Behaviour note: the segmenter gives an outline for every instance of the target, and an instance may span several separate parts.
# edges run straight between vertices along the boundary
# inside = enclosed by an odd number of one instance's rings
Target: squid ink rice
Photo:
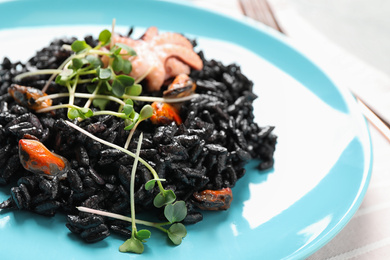
[[[14,77],[23,72],[38,69],[56,69],[72,53],[60,47],[64,44],[71,44],[75,38],[56,40],[41,50],[25,64],[4,58],[0,66],[0,185],[11,186],[9,199],[0,203],[0,210],[26,210],[50,217],[58,213],[67,215],[67,228],[89,243],[99,241],[114,233],[129,237],[131,233],[127,228],[129,223],[78,211],[75,206],[83,206],[129,216],[129,189],[131,169],[134,159],[115,149],[106,146],[88,137],[68,126],[65,122],[67,115],[66,109],[60,109],[53,113],[37,113],[16,103],[8,92],[8,88],[15,82]],[[184,124],[178,125],[174,122],[167,125],[156,126],[148,120],[141,123],[135,132],[129,150],[135,153],[138,134],[142,131],[144,136],[140,156],[156,169],[160,178],[166,179],[163,186],[174,191],[178,199],[185,201],[188,212],[183,224],[193,224],[202,220],[202,211],[206,206],[196,199],[195,194],[205,190],[218,190],[234,187],[236,183],[245,173],[244,165],[254,159],[259,161],[258,169],[263,170],[273,167],[273,156],[277,137],[272,133],[274,126],[259,126],[254,121],[252,102],[256,99],[256,95],[252,92],[253,84],[241,71],[237,64],[224,65],[217,60],[206,60],[200,51],[204,66],[200,71],[192,70],[190,76],[196,83],[197,97],[183,104],[179,114]],[[50,178],[27,171],[21,166],[18,150],[18,141],[27,136],[40,141],[50,150],[66,158],[71,163],[66,178]],[[125,143],[128,135],[123,121],[113,116],[106,115],[88,118],[76,124],[100,138],[121,146]],[[145,183],[153,177],[146,167],[139,164],[136,172],[135,189],[135,200],[137,212],[150,212],[158,216],[163,213],[153,206],[153,199],[158,192],[158,189],[146,190]],[[50,75],[26,77],[18,84],[42,89]],[[47,90],[47,94],[63,92],[67,89],[52,82]],[[90,36],[85,38],[86,42],[93,46],[97,44],[97,40]],[[53,100],[53,105],[67,102],[67,98]],[[80,85],[80,91],[87,92],[87,86]],[[76,99],[74,104],[83,106],[82,101]],[[135,106],[142,107],[144,103],[139,101]],[[109,104],[116,110],[115,104]]]

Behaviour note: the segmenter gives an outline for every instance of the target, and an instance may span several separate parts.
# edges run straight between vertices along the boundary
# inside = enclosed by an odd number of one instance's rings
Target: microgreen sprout
[[[130,190],[130,203],[132,230],[131,234],[131,238],[125,241],[118,249],[122,252],[126,252],[143,253],[144,247],[142,242],[146,239],[150,237],[150,232],[144,229],[141,235],[138,234],[135,221],[135,209],[134,194],[135,178],[138,161],[143,137],[143,134],[141,133],[138,141],[136,153],[131,173]],[[139,237],[142,236],[142,238]]]
[[[173,203],[176,200],[176,196],[172,190],[165,190],[162,184],[162,180],[152,166],[143,159],[139,158],[138,160],[151,172],[160,192],[157,195],[154,199],[154,205],[159,208],[167,204]],[[128,150],[122,147],[112,143],[104,140],[96,136],[76,125],[69,121],[65,121],[69,126],[75,129],[93,139],[103,144],[113,148],[121,151],[134,158],[135,158],[135,154]],[[154,183],[150,185],[150,189],[154,188]]]
[[[68,93],[60,93],[44,96],[37,99],[37,103],[47,99],[52,99],[64,97],[69,97],[68,104],[55,105],[37,110],[38,113],[48,112],[53,110],[67,108],[69,113],[67,113],[69,120],[77,119],[80,121],[93,116],[106,115],[110,115],[118,117],[125,121],[125,129],[130,131],[124,147],[127,148],[135,131],[139,123],[147,119],[153,114],[153,110],[150,105],[146,105],[141,109],[139,113],[135,111],[133,101],[160,102],[181,102],[192,99],[195,95],[179,98],[164,98],[145,96],[140,96],[142,92],[142,86],[139,84],[140,78],[136,80],[128,75],[132,70],[131,57],[138,55],[131,47],[121,43],[115,43],[111,40],[113,33],[107,30],[103,30],[99,35],[99,44],[94,47],[91,46],[84,41],[78,40],[74,41],[70,46],[65,45],[64,48],[75,52],[61,64],[58,69],[39,70],[20,74],[14,79],[19,80],[25,77],[36,75],[52,74],[52,76],[46,84],[42,91],[45,92],[51,81],[55,78],[56,83],[67,88]],[[120,105],[117,111],[112,111],[106,110],[107,105],[112,101]],[[87,84],[87,90],[91,93],[77,93],[77,87],[81,84]],[[75,98],[87,98],[85,105],[81,107],[75,105]],[[96,109],[88,109],[92,103]],[[115,21],[113,21],[113,26],[112,30],[114,30]]]
[[[172,223],[168,221],[164,222],[158,222],[160,223],[148,221],[145,220],[135,219],[135,223],[141,225],[155,228],[167,234],[169,238],[174,245],[180,245],[184,237],[186,237],[187,233],[185,226],[181,223]],[[120,220],[126,221],[132,223],[132,218],[122,215],[94,209],[81,206],[75,207],[80,211],[103,216]],[[187,209],[183,207],[183,212],[180,212],[179,215],[184,215],[183,213],[187,214]],[[165,226],[169,226],[169,229],[165,228]],[[176,205],[177,201],[176,203],[171,205]],[[176,218],[179,219],[181,218]]]
[[[141,110],[139,114],[138,120],[132,124],[127,125],[125,128],[125,130],[131,130],[124,146],[125,149],[127,149],[130,143],[132,137],[134,133],[136,128],[142,121],[147,119],[151,117],[153,114],[153,108],[149,105],[145,105]],[[125,104],[124,109],[125,111],[126,106]]]
[[[68,118],[73,119],[77,118],[81,120],[93,116],[107,114],[119,117],[123,119],[128,120],[126,126],[128,128],[136,123],[139,117],[135,112],[129,113],[128,105],[124,111],[115,112],[104,110],[110,101],[114,101],[123,106],[128,98],[121,98],[125,94],[133,96],[142,94],[142,86],[135,83],[135,79],[127,75],[132,71],[132,65],[128,58],[136,55],[135,51],[129,46],[120,43],[112,44],[111,38],[112,34],[107,30],[103,30],[99,35],[99,44],[94,47],[91,46],[84,41],[76,40],[70,45],[70,50],[74,52],[57,70],[39,70],[18,75],[16,81],[28,76],[48,74],[55,75],[55,82],[59,85],[66,87],[68,91],[69,103],[56,106],[52,106],[36,112],[46,112],[62,108],[68,108]],[[76,93],[78,85],[88,83],[88,89],[91,94],[83,108],[74,106],[74,102],[76,97],[87,93]],[[96,111],[88,109],[91,103],[102,111]],[[53,98],[64,97],[63,93],[49,95]],[[103,56],[108,64],[104,67]]]
[[[131,252],[141,254],[144,250],[143,243],[149,238],[151,234],[149,230],[137,230],[136,224],[140,224],[156,228],[166,233],[173,244],[177,245],[181,244],[183,238],[186,236],[187,232],[185,226],[180,223],[187,215],[187,208],[184,201],[176,201],[176,194],[171,190],[165,190],[163,187],[161,182],[166,180],[159,178],[156,172],[146,161],[139,157],[142,142],[143,134],[141,133],[138,140],[137,149],[135,154],[126,149],[99,138],[70,122],[66,121],[68,125],[93,139],[113,148],[117,149],[133,157],[134,161],[131,173],[130,188],[130,204],[131,218],[128,217],[112,213],[91,209],[84,207],[78,207],[78,210],[91,213],[110,217],[132,222],[132,228],[131,237],[122,244],[119,249],[122,252]],[[135,219],[135,213],[134,190],[136,172],[138,161],[147,167],[151,172],[154,177],[154,179],[145,184],[145,189],[153,189],[156,182],[160,191],[154,199],[154,205],[158,208],[165,206],[164,212],[167,222],[158,223]],[[171,226],[167,229],[163,227],[169,225]]]

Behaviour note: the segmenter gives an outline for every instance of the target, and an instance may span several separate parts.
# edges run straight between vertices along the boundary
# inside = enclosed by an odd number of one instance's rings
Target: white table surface
[[[268,0],[281,26],[286,33],[296,44],[297,48],[322,68],[327,75],[338,85],[343,85],[364,99],[371,106],[385,118],[390,121],[390,51],[390,2],[378,0],[369,1],[357,0]],[[368,190],[361,206],[349,223],[337,236],[321,249],[308,258],[309,260],[322,259],[390,259],[390,143],[374,127],[370,126],[373,149],[373,163],[372,176]],[[240,16],[241,12],[237,0],[187,0],[191,2],[233,16]]]

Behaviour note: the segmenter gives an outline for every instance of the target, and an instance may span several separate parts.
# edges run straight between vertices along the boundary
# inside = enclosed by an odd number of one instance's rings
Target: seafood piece
[[[153,49],[147,48],[147,46],[134,47],[135,52],[136,51],[137,55],[132,61],[132,70],[129,75],[135,79],[138,80],[145,78],[147,82],[147,87],[149,91],[158,91],[164,83],[165,79],[165,68],[163,63],[156,54]]]
[[[174,57],[169,57],[171,58],[167,58],[165,64],[165,71],[166,75],[165,76],[165,80],[176,76],[182,74],[190,74],[190,66],[189,66],[183,62]]]
[[[193,49],[193,45],[192,44],[187,38],[180,34],[171,32],[167,32],[157,35],[150,40],[151,44],[155,46],[159,45],[163,45],[168,43],[170,44],[179,45],[185,47],[189,49]]]
[[[176,98],[188,96],[194,93],[196,89],[196,84],[192,80],[187,74],[179,74],[179,75],[175,77],[174,81],[170,84],[167,90],[163,92],[163,97],[166,98]]]
[[[14,98],[16,102],[25,107],[29,108],[33,110],[37,110],[49,107],[53,104],[51,99],[45,99],[47,100],[37,102],[36,100],[39,98],[47,95],[40,90],[32,87],[28,87],[15,84],[12,84],[8,89],[9,94]]]
[[[183,123],[176,108],[167,103],[157,102],[155,102],[151,105],[153,109],[153,114],[150,118],[153,124],[163,124],[165,125],[170,123],[174,121],[175,123],[179,125]]]
[[[224,188],[220,190],[205,190],[200,192],[196,192],[192,194],[195,199],[195,203],[197,207],[203,210],[226,210],[229,208],[233,198],[232,192],[230,188]]]
[[[169,86],[167,90],[163,92],[163,97],[166,98],[179,98],[188,96],[194,93],[196,89],[196,85],[194,81],[186,74],[179,74]],[[178,103],[172,103],[171,106],[173,106],[178,111],[180,111],[182,104],[182,102]]]
[[[187,64],[192,68],[196,70],[201,70],[203,67],[203,63],[199,55],[192,50],[180,45],[172,44],[167,43],[167,44],[155,46],[154,50],[163,64],[165,64],[167,58],[171,57],[175,57]]]
[[[197,70],[201,70],[203,67],[203,62],[197,53],[194,52],[192,43],[182,35],[177,33],[170,33],[170,32],[159,34],[156,27],[150,27],[141,38],[137,40],[117,35],[113,35],[112,39],[113,43],[123,43],[133,48],[138,55],[134,57],[129,57],[133,66],[130,76],[131,76],[138,80],[146,79],[149,92],[150,91],[159,91],[165,80],[183,73],[188,75],[190,72],[190,68]],[[107,60],[103,60],[104,64],[108,64]]]
[[[174,121],[177,125],[183,124],[179,114],[181,103],[177,103],[171,104],[159,102],[152,103],[153,113],[152,117],[149,119],[155,124],[168,124]],[[169,86],[167,90],[163,92],[164,98],[173,98],[189,96],[195,92],[196,86],[195,82],[193,82],[189,76],[185,74],[179,74]]]
[[[19,155],[20,161],[25,169],[34,173],[47,175],[52,176],[63,174],[67,172],[69,168],[69,162],[63,157],[54,153],[49,151],[41,142],[34,140],[24,139],[20,139],[19,144]]]
[[[143,35],[141,37],[142,40],[146,41],[150,41],[155,37],[158,35],[158,28],[153,26],[152,26],[148,28],[147,29]]]

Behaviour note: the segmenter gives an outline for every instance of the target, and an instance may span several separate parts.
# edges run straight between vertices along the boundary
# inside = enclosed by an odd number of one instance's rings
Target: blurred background
[[[361,98],[381,116],[390,122],[390,10],[390,0],[268,0],[268,3],[284,33],[292,40],[292,44],[322,69],[336,85],[346,87]],[[241,16],[242,12],[240,7],[239,0],[186,0],[195,4],[233,16]]]
[[[308,24],[334,44],[372,66],[390,76],[390,1],[386,0],[267,0],[279,20],[282,26],[288,27],[288,31],[295,28],[290,24],[292,19],[297,19],[297,17]],[[241,11],[237,0],[186,0],[206,7],[217,6],[218,11],[227,13],[230,15],[235,15]]]
[[[337,45],[374,67],[390,76],[390,1],[386,0],[288,0],[269,0],[270,4],[275,6],[275,8],[282,8],[288,4],[290,8],[294,9],[301,17],[309,22],[314,27]]]

